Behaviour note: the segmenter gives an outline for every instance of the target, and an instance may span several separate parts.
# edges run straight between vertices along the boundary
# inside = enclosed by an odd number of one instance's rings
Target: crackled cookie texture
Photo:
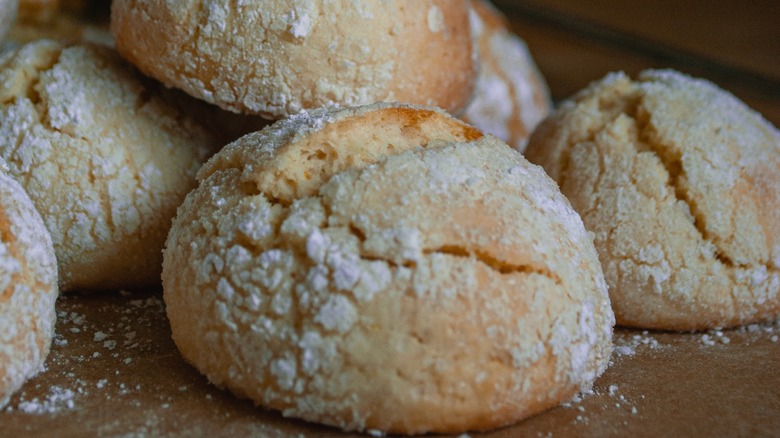
[[[7,167],[0,159],[0,407],[4,406],[15,391],[19,389],[25,381],[40,371],[48,354],[54,333],[55,319],[55,302],[58,294],[57,283],[57,265],[50,236],[32,202],[22,187],[6,173]]]
[[[69,45],[43,40],[2,53],[0,64],[0,154],[8,163],[10,174],[19,180],[32,198],[52,236],[59,266],[60,286],[63,290],[93,290],[140,287],[158,284],[162,260],[161,250],[175,209],[195,183],[194,174],[210,152],[211,141],[203,130],[156,96],[154,85],[144,81],[109,48],[89,45]]]
[[[611,352],[612,314],[598,258],[580,219],[547,176],[505,144],[434,109],[378,104],[365,107],[302,113],[228,145],[198,172],[199,187],[188,195],[176,217],[166,245],[163,272],[164,296],[174,339],[182,354],[214,383],[284,414],[352,430],[377,430],[396,433],[450,432],[491,428],[508,424],[569,399],[603,372]]]
[[[511,31],[505,17],[488,0],[471,0],[470,24],[477,50],[479,62],[479,71],[473,96],[461,117],[467,122],[498,137],[517,150],[522,153],[533,130],[552,110],[552,104],[546,82],[536,66],[525,42]]]
[[[461,112],[471,97],[477,70],[474,60],[468,22],[469,5],[467,0],[423,0],[400,2],[369,0],[358,2],[347,0],[253,0],[237,2],[202,0],[176,2],[160,0],[117,0],[112,3],[111,26],[120,53],[147,74],[169,85],[228,110],[278,119],[308,109],[330,104],[356,105],[382,101],[399,101],[439,106],[454,112]]]
[[[618,323],[637,327],[671,329],[701,329],[746,324],[780,315],[780,135],[775,127],[730,94],[703,80],[695,79],[673,71],[645,71],[635,81],[620,73],[612,74],[577,94],[541,125],[532,138],[525,156],[542,166],[558,183],[595,237],[595,242],[603,265]]]

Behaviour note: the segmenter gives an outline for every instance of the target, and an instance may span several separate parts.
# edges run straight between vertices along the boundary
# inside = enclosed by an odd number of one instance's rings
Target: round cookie
[[[55,321],[55,302],[58,294],[57,283],[57,265],[50,236],[30,199],[19,184],[5,173],[5,165],[0,159],[0,408],[5,405],[13,393],[21,387],[25,381],[40,371],[48,354],[54,333]]]
[[[473,97],[461,117],[464,121],[498,137],[520,152],[524,151],[527,141],[536,125],[548,115],[552,108],[552,103],[545,80],[537,68],[525,43],[511,32],[504,16],[488,0],[472,0],[471,26],[479,57],[479,72]]]
[[[111,26],[119,52],[144,72],[170,86],[179,88],[194,96],[236,112],[259,114],[267,118],[276,119],[307,109],[331,104],[354,105],[383,101],[399,101],[439,106],[455,113],[462,111],[472,94],[476,73],[468,22],[469,4],[467,0],[420,0],[404,2],[368,0],[355,3],[350,0],[325,1],[321,0],[248,0],[235,5],[211,0],[174,2],[159,0],[117,0],[112,3]]]
[[[43,40],[2,53],[0,62],[0,154],[8,163],[10,172],[26,189],[50,231],[57,256],[61,290],[102,290],[159,285],[164,240],[177,207],[195,183],[194,174],[212,150],[212,141],[205,131],[170,105],[156,97],[158,85],[146,82],[111,50],[102,46],[82,45],[69,46],[51,41]]]
[[[780,314],[780,134],[776,128],[733,96],[710,83],[672,71],[645,71],[634,81],[622,73],[612,74],[581,91],[541,124],[530,140],[526,155],[530,161],[541,164],[558,183],[595,238],[618,324],[647,328],[686,330],[734,326],[773,318]]]
[[[6,35],[16,19],[18,11],[18,0],[0,0],[0,40],[1,42]]]
[[[183,355],[215,384],[288,416],[354,430],[409,434],[487,429],[506,425],[565,401],[590,384],[605,368],[611,352],[613,316],[597,256],[581,221],[548,177],[505,144],[435,109],[374,103],[365,107],[305,112],[227,145],[198,172],[199,187],[190,193],[179,210],[166,243],[163,270],[164,297],[174,340]]]

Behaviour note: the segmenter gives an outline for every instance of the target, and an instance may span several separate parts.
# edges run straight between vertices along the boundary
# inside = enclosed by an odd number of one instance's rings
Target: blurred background
[[[712,81],[736,95],[762,114],[776,126],[780,126],[780,0],[737,1],[733,0],[661,0],[629,1],[599,0],[491,0],[510,20],[514,32],[526,41],[537,65],[549,84],[553,98],[558,102],[611,71],[621,70],[633,76],[644,68],[672,68]]]

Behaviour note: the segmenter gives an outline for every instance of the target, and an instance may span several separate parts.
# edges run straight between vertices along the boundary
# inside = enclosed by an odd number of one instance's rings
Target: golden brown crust
[[[194,185],[194,174],[210,152],[211,140],[201,128],[158,97],[153,86],[145,82],[109,48],[89,45],[68,45],[42,40],[3,53],[0,60],[0,154],[8,162],[9,172],[22,183],[40,212],[52,236],[59,263],[60,287],[64,290],[87,290],[141,287],[158,284],[162,258],[160,251],[176,208],[186,194]]]
[[[164,297],[174,339],[183,356],[215,383],[283,414],[353,430],[377,430],[394,433],[452,432],[493,428],[512,423],[568,399],[602,372],[610,355],[613,318],[597,256],[581,222],[549,178],[496,138],[484,135],[440,111],[427,108],[378,104],[364,107],[304,113],[236,141],[212,158],[197,175],[201,185],[187,196],[178,213],[166,244],[163,272]]]
[[[471,96],[476,73],[468,22],[469,7],[467,0],[422,0],[410,2],[363,1],[357,6],[347,0],[325,3],[320,1],[296,0],[247,1],[237,5],[199,0],[168,2],[157,0],[118,0],[112,4],[112,28],[119,52],[146,73],[171,86],[232,111],[257,114],[276,119],[306,109],[330,104],[353,105],[389,100],[440,106],[453,112],[461,111]]]
[[[776,128],[731,95],[709,83],[670,71],[645,71],[634,82],[622,74],[614,74],[580,92],[540,126],[533,136],[525,156],[542,166],[557,181],[596,238],[618,323],[637,327],[688,330],[740,325],[775,317],[780,311],[780,136]]]
[[[57,295],[57,267],[51,239],[31,201],[20,185],[5,173],[5,164],[0,161],[0,238],[0,407],[4,406],[12,394],[29,378],[36,374],[42,367],[49,350],[54,333],[55,313],[55,303]]]
[[[362,108],[348,109],[338,112],[323,110],[294,116],[280,122],[275,129],[259,132],[248,138],[227,146],[223,151],[200,170],[198,177],[201,181],[215,171],[232,166],[253,154],[262,154],[264,159],[257,160],[258,189],[289,206],[295,199],[313,195],[320,186],[335,174],[348,168],[360,167],[377,161],[383,156],[440,140],[455,142],[471,141],[483,136],[481,132],[469,125],[442,115],[441,110],[401,106],[390,106],[378,111]],[[385,144],[375,148],[365,147],[381,138]],[[329,129],[320,129],[322,124],[328,124]],[[351,133],[346,139],[342,133],[346,131]]]
[[[504,16],[487,0],[472,0],[471,26],[479,57],[479,72],[473,97],[462,116],[464,120],[498,137],[520,152],[524,150],[529,136],[538,123],[548,115],[552,108],[552,104],[547,86],[543,77],[537,68],[525,43],[511,32]]]

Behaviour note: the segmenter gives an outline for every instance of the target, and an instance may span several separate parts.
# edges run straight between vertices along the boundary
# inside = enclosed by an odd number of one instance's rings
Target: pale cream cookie
[[[384,101],[400,101],[439,106],[453,112],[462,111],[472,94],[476,73],[468,17],[470,8],[467,0],[364,1],[338,0],[250,0],[235,3],[218,0],[191,0],[176,2],[160,0],[117,0],[112,3],[111,25],[119,52],[144,72],[170,86],[179,88],[194,96],[236,112],[257,114],[276,119],[307,109],[330,104],[353,105]]]
[[[5,164],[0,159],[0,407],[4,406],[15,391],[19,389],[25,381],[40,371],[48,354],[54,333],[55,321],[55,302],[58,294],[57,283],[57,265],[50,236],[32,202],[18,182],[7,175]]]
[[[605,368],[611,352],[613,316],[597,255],[580,219],[544,172],[505,144],[435,109],[374,103],[365,107],[305,112],[228,145],[198,171],[199,186],[187,196],[176,217],[166,244],[163,272],[164,297],[174,340],[183,356],[215,384],[288,416],[354,430],[409,434],[491,429],[514,422],[567,400],[591,383]]]
[[[780,313],[780,132],[760,115],[714,84],[672,71],[643,71],[635,81],[621,73],[612,74],[574,96],[536,130],[525,153],[530,161],[541,164],[558,183],[595,238],[618,323],[634,327],[686,330],[733,326],[774,318]]]
[[[460,118],[484,131],[495,135],[520,152],[524,151],[527,141],[536,125],[549,114],[552,108],[550,94],[543,76],[538,70],[524,41],[511,32],[505,17],[488,0],[472,0],[471,27],[476,44],[479,61],[479,72],[473,98]]]
[[[215,146],[209,135],[174,107],[157,97],[159,86],[146,80],[108,48],[95,45],[66,45],[52,41],[42,40],[3,53],[0,57],[0,154],[8,163],[10,173],[25,187],[51,233],[59,266],[61,290],[106,290],[159,285],[162,258],[161,249],[177,207],[195,183],[194,174]]]

